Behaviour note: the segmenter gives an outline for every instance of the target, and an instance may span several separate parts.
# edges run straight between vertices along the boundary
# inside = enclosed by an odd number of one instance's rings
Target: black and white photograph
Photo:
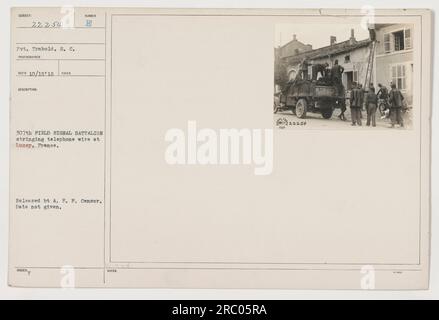
[[[413,56],[414,46],[413,42],[414,28],[413,24],[341,24],[276,24],[275,46],[274,87],[274,126],[279,129],[298,127],[346,129],[352,127],[361,127],[399,129],[411,128],[413,119],[413,79],[414,65]]]

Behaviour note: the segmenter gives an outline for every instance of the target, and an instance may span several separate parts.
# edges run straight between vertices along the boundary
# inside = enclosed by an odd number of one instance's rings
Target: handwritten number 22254
[[[60,21],[48,22],[34,21],[32,24],[32,28],[58,28],[62,26],[62,24]]]

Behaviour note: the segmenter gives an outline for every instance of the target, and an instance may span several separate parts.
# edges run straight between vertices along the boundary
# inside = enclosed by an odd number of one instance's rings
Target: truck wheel
[[[321,113],[324,119],[329,119],[331,118],[333,113],[333,109],[331,108],[326,108],[321,110]]]
[[[302,119],[306,117],[307,107],[307,103],[306,99],[302,99],[304,98],[300,99],[299,99],[296,105],[295,112],[297,117]]]
[[[293,115],[296,115],[296,111],[294,107],[290,107],[292,108],[290,109]]]

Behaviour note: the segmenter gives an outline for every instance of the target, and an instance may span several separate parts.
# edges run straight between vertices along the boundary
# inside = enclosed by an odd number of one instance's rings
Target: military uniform
[[[322,78],[327,78],[330,72],[326,64],[315,64],[312,68],[312,79],[315,80],[317,79],[319,73],[320,73]]]
[[[389,95],[387,88],[385,86],[381,86],[378,92],[377,93],[377,98],[382,100],[382,101],[384,104],[384,110],[380,110],[380,112],[384,112],[385,110],[389,109],[388,99]]]
[[[360,89],[356,88],[353,88],[350,93],[350,103],[351,113],[352,125],[356,125],[357,123],[360,127],[362,125],[361,118],[361,93]]]
[[[341,66],[337,64],[333,66],[331,70],[331,77],[334,83],[334,84],[338,85],[342,83],[342,73],[344,72],[344,68]]]
[[[363,110],[364,104],[364,100],[365,92],[362,86],[360,84],[360,87],[358,88],[360,96],[360,109],[359,114],[360,112],[360,117],[362,120],[363,116],[362,112]]]
[[[302,76],[303,81],[308,79],[308,65],[307,61],[303,61],[300,67],[301,72]]]
[[[376,125],[376,117],[377,101],[377,97],[375,93],[371,90],[366,94],[365,101],[366,101],[367,119],[367,126],[369,126],[372,122],[372,126],[375,127]]]
[[[380,99],[386,100],[387,102],[388,96],[388,92],[387,88],[383,86],[383,87],[380,88],[377,94],[377,97]]]

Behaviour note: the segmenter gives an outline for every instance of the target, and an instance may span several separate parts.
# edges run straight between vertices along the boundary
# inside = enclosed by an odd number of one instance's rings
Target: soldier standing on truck
[[[344,71],[344,68],[338,64],[338,60],[337,58],[334,62],[334,66],[331,68],[330,73],[331,80],[333,84],[333,85],[337,87],[338,93],[340,95],[344,93],[344,88],[342,82],[342,75]],[[346,119],[344,113],[346,110],[344,103],[341,107],[341,112],[339,116],[339,119],[345,121]]]
[[[342,85],[342,75],[344,71],[344,68],[338,64],[338,60],[337,59],[334,61],[334,65],[331,70],[331,76],[333,83],[333,84],[338,86]]]
[[[328,63],[323,63],[325,64],[315,64],[313,67],[313,80],[317,80],[319,72],[321,76],[320,78],[324,78],[324,79],[328,78],[329,74],[330,74],[329,65]]]
[[[362,125],[361,118],[360,113],[361,115],[361,93],[358,85],[354,81],[350,94],[350,104],[351,112],[352,126],[356,126],[357,124],[360,126]]]
[[[302,75],[302,79],[305,80],[309,79],[308,78],[308,61],[307,63],[306,59],[303,59],[301,64],[300,67],[300,74]]]

